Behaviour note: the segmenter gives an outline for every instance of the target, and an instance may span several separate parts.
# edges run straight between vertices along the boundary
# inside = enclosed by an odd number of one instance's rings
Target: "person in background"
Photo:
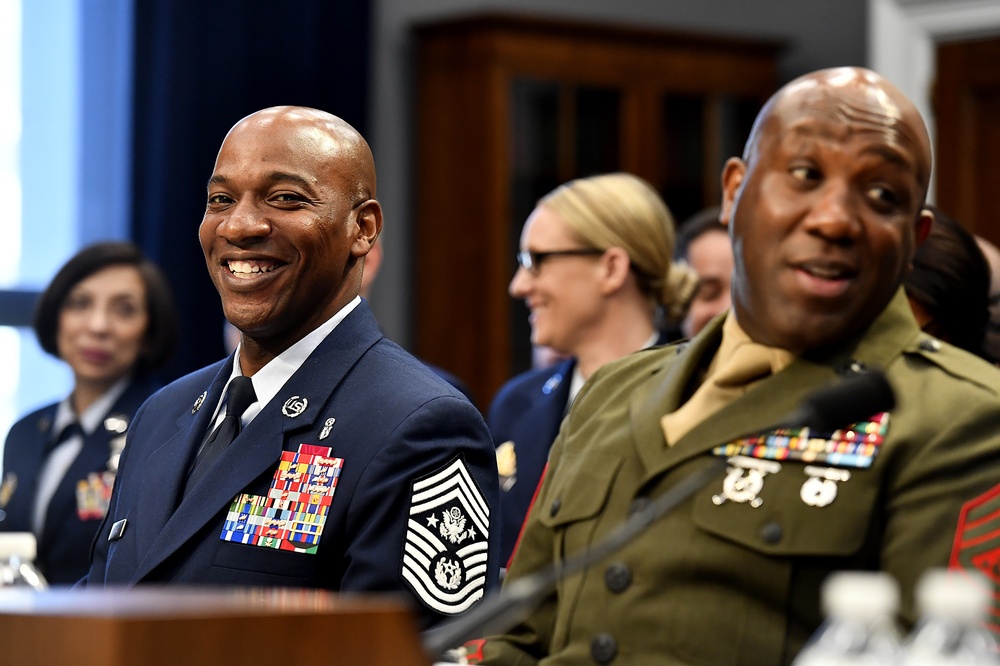
[[[529,371],[510,380],[499,390],[490,407],[488,421],[495,442],[502,489],[502,560],[509,559],[563,417],[586,379],[602,365],[638,350],[665,342],[655,326],[659,309],[676,321],[681,319],[697,282],[692,270],[673,264],[674,222],[666,204],[648,183],[630,174],[614,173],[570,181],[543,197],[525,222],[520,240],[519,267],[509,286],[510,296],[524,300],[529,310],[533,344],[545,346],[568,357],[551,367]]]
[[[235,354],[169,384],[146,403],[133,420],[107,517],[97,538],[86,587],[159,584],[319,588],[347,592],[394,592],[411,601],[416,619],[425,627],[468,610],[499,580],[498,485],[493,447],[483,418],[462,395],[381,334],[368,305],[358,296],[365,258],[383,228],[370,146],[352,126],[328,112],[282,105],[259,111],[239,121],[225,137],[208,184],[206,209],[199,232],[208,272],[221,298],[224,314],[242,333]]]
[[[1000,556],[1000,532],[995,528],[1000,482],[1000,369],[920,331],[901,285],[917,247],[928,233],[934,215],[923,206],[931,174],[931,141],[917,109],[897,88],[873,71],[851,67],[817,71],[786,84],[761,108],[741,158],[729,158],[722,173],[722,219],[729,227],[734,252],[733,307],[726,317],[714,320],[691,340],[635,355],[600,368],[579,394],[550,453],[549,467],[504,582],[505,587],[597,547],[633,514],[688,481],[672,509],[605,560],[564,576],[528,615],[508,632],[468,644],[469,663],[514,664],[789,665],[821,623],[820,585],[837,570],[882,570],[896,579],[902,591],[900,619],[906,628],[917,620],[912,590],[924,571],[937,566],[989,571]],[[838,426],[790,416],[818,391],[880,369],[895,392],[895,401],[867,399],[818,404]]]
[[[366,257],[361,283],[360,296],[366,299],[370,299],[370,291],[381,266],[384,257],[383,242],[376,242]],[[436,374],[454,387],[474,404],[474,399],[470,389],[461,379],[452,373],[432,364],[424,363]]]
[[[726,226],[719,221],[720,208],[716,206],[697,213],[682,224],[679,229],[675,251],[675,259],[689,265],[698,276],[698,287],[686,315],[681,323],[681,331],[685,338],[696,334],[713,318],[728,310],[731,305],[730,285],[733,268],[733,253]]]
[[[917,321],[922,330],[960,348],[989,360],[984,349],[984,339],[990,315],[989,306],[990,268],[974,236],[936,207],[927,206],[935,217],[929,234],[915,254],[912,268],[904,279],[903,285]]]
[[[984,341],[984,349],[988,357],[1000,364],[1000,248],[991,242],[976,235],[976,240],[988,263],[991,275],[989,296],[990,316]]]
[[[57,273],[37,302],[33,326],[42,349],[69,365],[74,382],[70,395],[60,402],[39,409],[14,424],[6,439],[0,488],[0,531],[32,531],[37,537],[37,566],[51,585],[69,585],[82,578],[88,570],[90,546],[107,509],[126,433],[139,405],[160,386],[152,374],[166,361],[178,341],[178,319],[170,290],[163,273],[130,242],[106,242],[88,246],[71,258]]]

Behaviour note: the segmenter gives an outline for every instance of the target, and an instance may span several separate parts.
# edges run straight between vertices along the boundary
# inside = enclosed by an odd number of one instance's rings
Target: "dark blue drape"
[[[132,236],[165,271],[174,289],[183,324],[181,345],[164,378],[171,379],[223,357],[223,320],[218,296],[207,275],[197,233],[204,209],[206,185],[220,144],[229,128],[245,115],[269,106],[287,104],[316,107],[338,115],[367,136],[366,127],[371,33],[371,1],[367,0],[144,0],[135,3],[135,53]]]

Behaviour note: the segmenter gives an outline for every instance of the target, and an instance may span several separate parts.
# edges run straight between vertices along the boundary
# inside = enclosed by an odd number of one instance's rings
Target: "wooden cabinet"
[[[1000,227],[995,210],[994,189],[1000,182],[1000,37],[939,44],[937,48],[937,77],[934,93],[937,128],[934,170],[936,186],[936,202],[944,212],[952,216],[970,231],[1000,246]]]
[[[739,154],[760,105],[776,89],[776,44],[504,16],[481,16],[417,26],[415,186],[415,341],[418,355],[457,374],[468,383],[484,408],[502,383],[531,363],[527,309],[507,294],[522,225],[538,198],[569,179],[611,171],[627,171],[645,178],[660,190],[678,221],[720,199],[720,169],[727,156]]]

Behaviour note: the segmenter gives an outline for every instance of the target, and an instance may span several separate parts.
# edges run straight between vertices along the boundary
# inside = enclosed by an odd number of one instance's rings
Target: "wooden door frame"
[[[935,118],[932,109],[932,88],[936,73],[936,43],[1000,35],[1000,3],[980,0],[869,0],[868,7],[869,32],[868,39],[869,67],[881,74],[891,81],[913,100],[923,115],[931,134],[932,142],[936,141]],[[933,200],[935,186],[932,182],[929,198]]]

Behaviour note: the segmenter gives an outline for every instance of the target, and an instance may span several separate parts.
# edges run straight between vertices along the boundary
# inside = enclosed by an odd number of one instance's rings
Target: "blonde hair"
[[[670,320],[679,321],[684,317],[697,286],[697,276],[688,266],[672,262],[675,242],[675,226],[672,214],[655,189],[643,179],[627,173],[613,173],[568,181],[537,202],[558,214],[581,243],[602,251],[614,247],[622,248],[627,253],[640,291],[650,299],[652,306],[661,306]]]

